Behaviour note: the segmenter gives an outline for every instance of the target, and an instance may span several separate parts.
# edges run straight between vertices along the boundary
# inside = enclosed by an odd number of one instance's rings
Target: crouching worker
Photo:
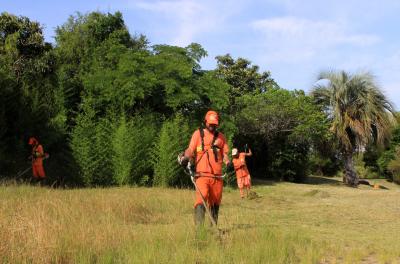
[[[44,152],[43,146],[39,143],[37,139],[33,137],[32,136],[29,140],[28,144],[31,145],[32,149],[32,154],[30,158],[31,158],[32,162],[32,166],[33,178],[38,181],[42,181],[46,176],[43,166],[43,160],[46,156]]]
[[[196,199],[194,205],[194,218],[196,226],[204,224],[204,219],[207,206],[216,225],[217,222],[220,204],[221,204],[223,187],[222,168],[224,162],[227,166],[230,162],[228,156],[229,148],[225,136],[216,130],[219,124],[219,115],[214,111],[207,111],[204,122],[206,128],[198,128],[193,134],[188,147],[182,157],[180,162],[182,166],[186,166],[189,160],[193,160],[195,165],[195,175],[196,195]],[[205,205],[202,198],[204,197]]]
[[[246,196],[248,197],[251,186],[251,178],[245,160],[246,156],[252,156],[252,152],[249,148],[249,152],[239,152],[237,148],[233,148],[232,151],[232,160],[236,174],[237,182],[240,193],[241,198],[244,198],[244,193],[243,189],[246,189]]]

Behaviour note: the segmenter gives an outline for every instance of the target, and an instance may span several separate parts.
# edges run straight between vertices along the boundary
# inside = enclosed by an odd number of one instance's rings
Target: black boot
[[[220,205],[215,205],[211,206],[211,214],[216,224],[217,224],[218,220],[219,206]]]
[[[205,210],[205,209],[204,205],[200,204],[195,207],[194,214],[195,225],[198,226],[200,226],[204,224]]]

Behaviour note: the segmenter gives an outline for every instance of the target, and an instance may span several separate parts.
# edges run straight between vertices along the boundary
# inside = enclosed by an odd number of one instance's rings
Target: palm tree
[[[338,72],[321,72],[317,80],[324,80],[329,81],[325,84],[320,84],[316,85],[311,93],[317,103],[322,105],[328,116],[331,121],[331,125],[330,129],[338,141],[345,167],[345,175],[344,179],[347,184],[354,187],[358,185],[358,177],[354,168],[353,160],[353,156],[356,152],[361,151],[370,143],[380,146],[390,137],[390,133],[394,120],[394,109],[392,105],[384,95],[379,88],[373,77],[370,73],[360,73],[352,75],[344,71]]]

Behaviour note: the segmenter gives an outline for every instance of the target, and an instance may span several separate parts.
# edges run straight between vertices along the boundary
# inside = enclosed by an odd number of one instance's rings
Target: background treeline
[[[199,63],[208,53],[199,44],[193,43],[186,47],[163,45],[150,45],[145,35],[130,35],[120,12],[109,14],[94,12],[85,15],[79,14],[72,16],[55,30],[55,42],[51,44],[44,41],[41,25],[25,17],[2,13],[0,19],[0,178],[15,178],[18,172],[30,165],[26,162],[31,150],[26,142],[31,135],[37,137],[51,157],[46,163],[49,184],[56,182],[73,186],[103,186],[128,184],[139,185],[182,186],[189,184],[188,178],[177,165],[175,156],[187,146],[193,130],[199,127],[205,112],[211,108],[221,113],[222,125],[220,129],[225,133],[230,143],[243,151],[243,146],[247,143],[255,155],[247,161],[254,177],[301,181],[310,173],[333,175],[343,168],[335,139],[329,130],[330,124],[329,116],[323,108],[302,91],[282,89],[272,78],[270,72],[260,72],[258,66],[243,58],[234,59],[229,54],[216,57],[217,67],[213,70],[203,70]],[[361,174],[398,179],[400,172],[400,128],[396,128],[391,142],[384,148],[368,147],[359,162]],[[229,177],[228,182],[234,182],[234,177]]]

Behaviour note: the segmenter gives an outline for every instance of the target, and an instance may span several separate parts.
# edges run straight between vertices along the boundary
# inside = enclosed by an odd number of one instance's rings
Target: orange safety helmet
[[[38,140],[34,137],[30,137],[29,140],[28,144],[31,145],[38,144]]]
[[[211,110],[207,112],[205,116],[205,122],[208,124],[213,124],[218,126],[219,124],[219,117],[217,113],[217,112]]]

